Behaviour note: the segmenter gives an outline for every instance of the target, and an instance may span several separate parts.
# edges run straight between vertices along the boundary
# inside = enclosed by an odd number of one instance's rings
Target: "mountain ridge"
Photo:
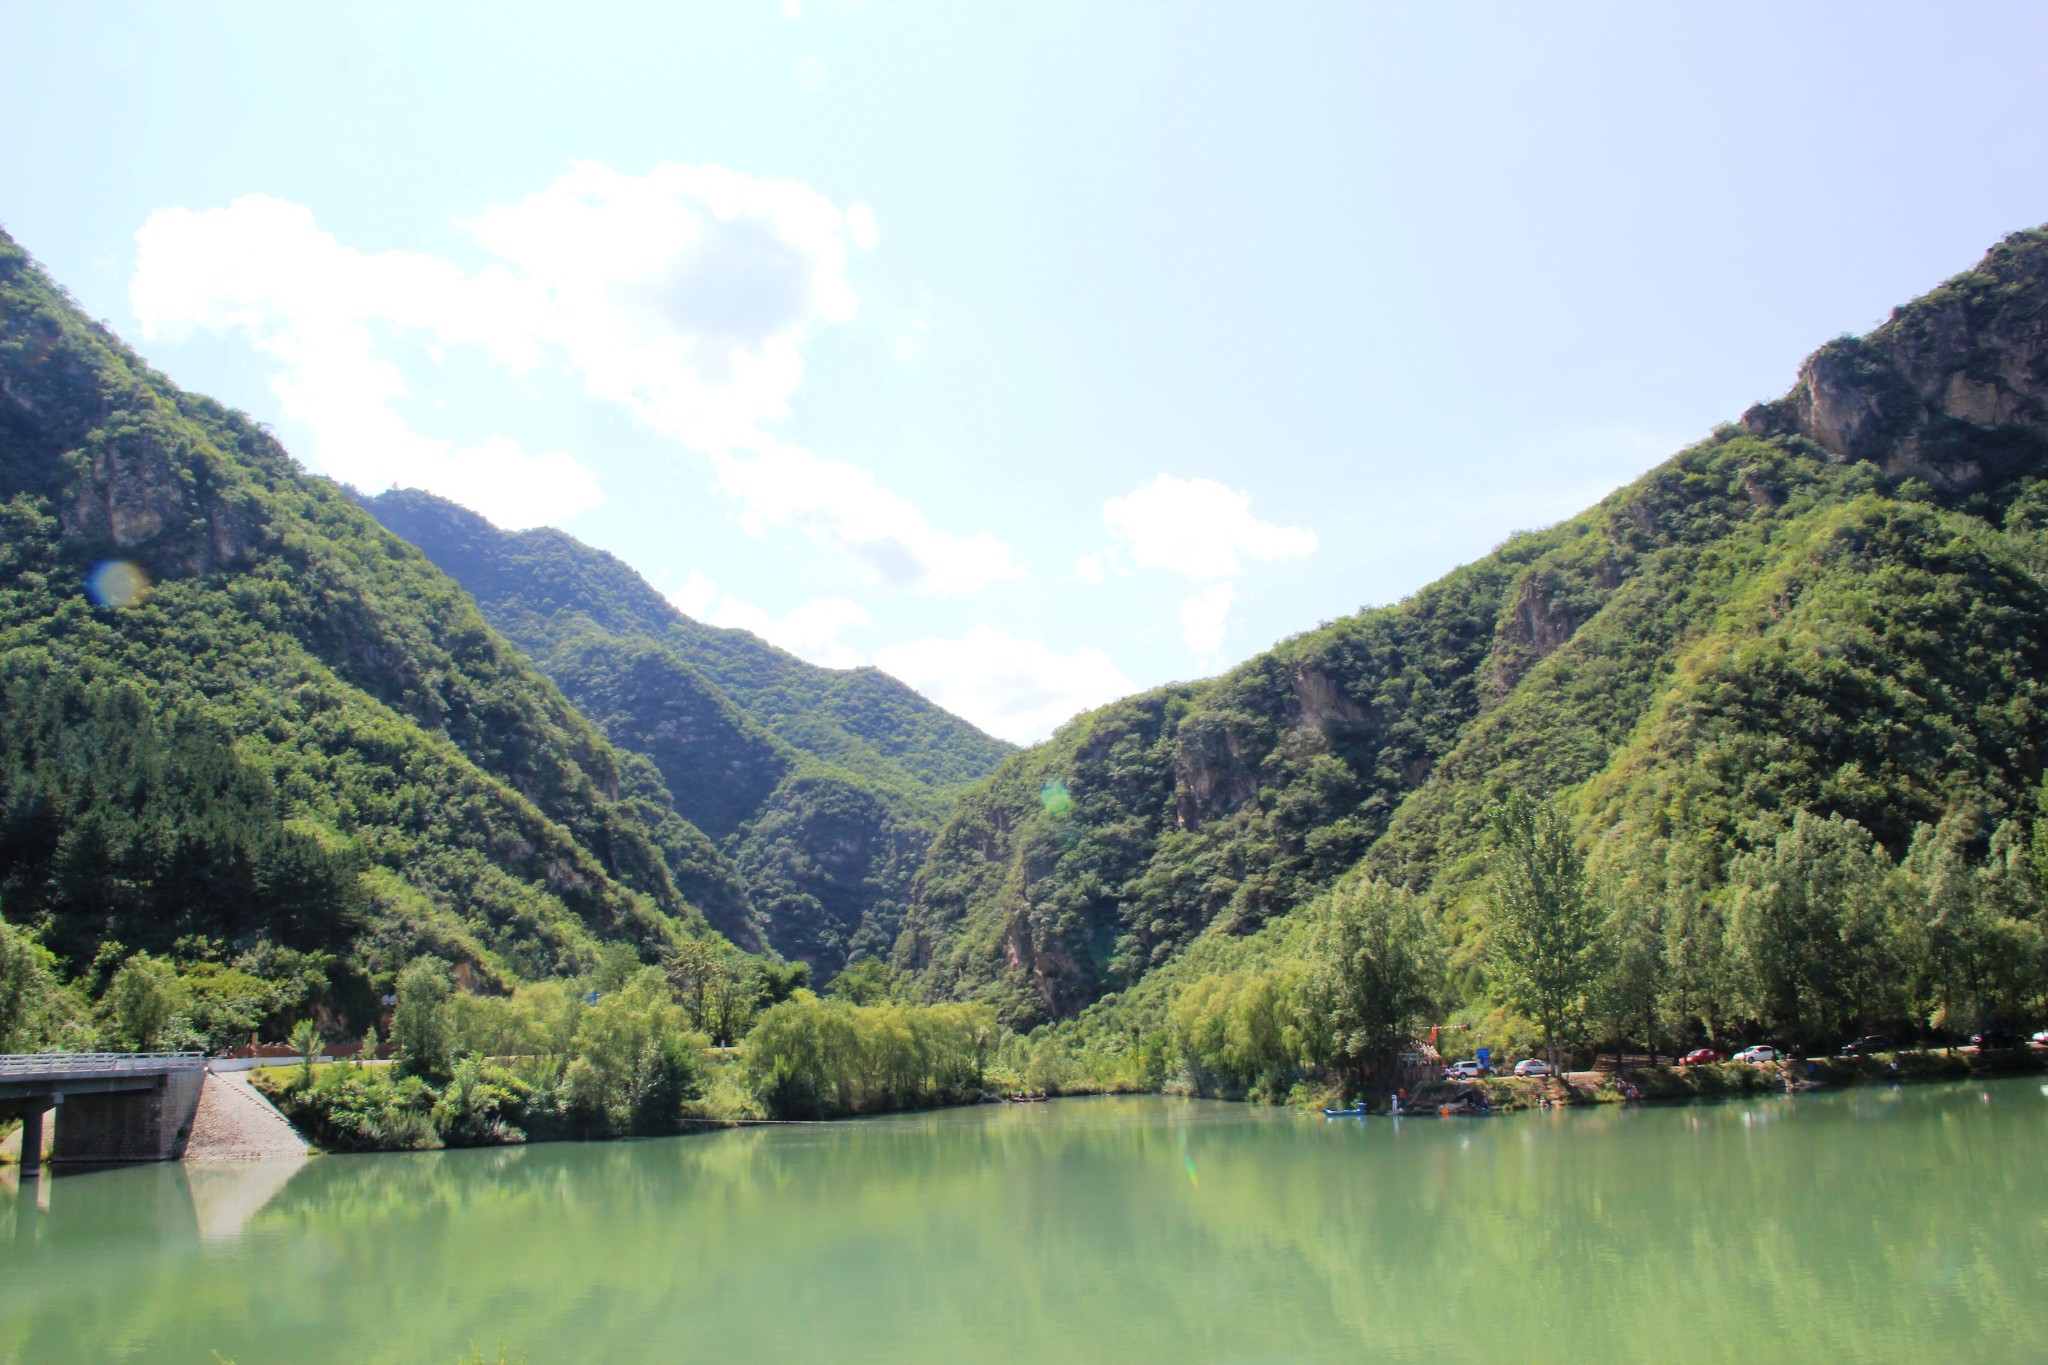
[[[1796,809],[1866,821],[1902,857],[1907,843],[1973,798],[1983,830],[2030,812],[2048,742],[2032,677],[2041,663],[2042,474],[2048,452],[2048,231],[2019,232],[1866,337],[1837,339],[1810,356],[1787,397],[1760,405],[1575,518],[1510,541],[1403,600],[1290,638],[1218,678],[1152,690],[1075,719],[964,798],[925,863],[900,960],[932,995],[988,1000],[1020,1026],[1067,1018],[1140,985],[1201,941],[1276,931],[1347,876],[1374,875],[1426,891],[1452,933],[1460,989],[1476,1000],[1486,984],[1486,811],[1512,787],[1576,799],[1582,837],[1603,842],[1602,818],[1627,827],[1631,859],[1687,843],[1714,877]],[[1715,726],[1725,747],[1705,769],[1669,759]],[[1920,706],[1946,737],[1937,753],[1904,742]],[[1940,664],[1941,648],[1975,660],[1967,673]],[[1883,702],[1884,723],[1858,727],[1860,710]]]
[[[876,669],[830,670],[804,662],[742,631],[707,626],[681,613],[626,564],[553,528],[509,533],[451,502],[417,490],[392,490],[360,501],[389,528],[420,547],[471,592],[488,618],[526,653],[614,743],[653,762],[682,816],[714,838],[751,897],[745,920],[717,922],[729,935],[811,963],[823,981],[856,955],[890,955],[924,848],[954,793],[1011,750]]]

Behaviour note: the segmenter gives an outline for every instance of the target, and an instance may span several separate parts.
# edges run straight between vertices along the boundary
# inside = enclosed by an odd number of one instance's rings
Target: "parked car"
[[[1680,1066],[1697,1065],[1718,1062],[1724,1059],[1722,1054],[1712,1047],[1702,1047],[1685,1054],[1679,1061]]]
[[[1555,1069],[1546,1061],[1536,1058],[1528,1058],[1517,1063],[1514,1068],[1514,1075],[1521,1077],[1547,1077],[1555,1074]]]
[[[1979,1049],[1994,1049],[2015,1048],[2023,1045],[2020,1036],[2008,1030],[1994,1028],[1985,1030],[1971,1037],[1970,1045]]]
[[[2048,1029],[2044,1029],[2032,1035],[2032,1042],[2041,1045],[2048,1046]]]
[[[1753,1064],[1763,1064],[1780,1060],[1781,1055],[1777,1049],[1769,1045],[1754,1045],[1735,1054],[1732,1060]]]
[[[1896,1045],[1892,1039],[1884,1035],[1872,1035],[1861,1036],[1845,1044],[1840,1051],[1842,1056],[1867,1056],[1882,1052],[1895,1050]]]
[[[1446,1080],[1477,1079],[1491,1074],[1490,1068],[1472,1058],[1448,1064],[1443,1071],[1443,1075]]]

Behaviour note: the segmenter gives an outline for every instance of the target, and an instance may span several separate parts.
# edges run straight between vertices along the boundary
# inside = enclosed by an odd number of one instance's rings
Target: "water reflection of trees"
[[[49,1302],[0,1288],[0,1359],[101,1358],[143,1342],[160,1358],[280,1358],[291,1342],[310,1343],[304,1359],[436,1361],[499,1340],[538,1359],[745,1358],[802,1349],[847,1358],[1306,1358],[1426,1352],[1455,1359],[1894,1357],[1918,1347],[1949,1358],[2038,1356],[2048,1337],[2038,1306],[2048,1233],[2035,1166],[2047,1103],[2029,1087],[2005,1086],[1985,1105],[1973,1090],[1869,1091],[1787,1103],[1325,1126],[1264,1110],[1141,1099],[936,1113],[860,1125],[748,1130],[695,1138],[310,1162],[225,1248],[190,1239],[171,1257],[149,1242],[151,1219],[107,1207],[99,1234],[45,1239],[30,1259],[39,1275],[91,1263],[96,1283]]]

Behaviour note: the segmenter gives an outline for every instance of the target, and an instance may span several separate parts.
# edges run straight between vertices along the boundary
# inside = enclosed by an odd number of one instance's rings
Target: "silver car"
[[[1735,1054],[1733,1061],[1757,1064],[1774,1062],[1780,1060],[1781,1054],[1774,1047],[1767,1045],[1755,1045]]]
[[[1519,1077],[1547,1077],[1555,1074],[1555,1069],[1545,1060],[1534,1058],[1529,1058],[1518,1062],[1514,1068],[1514,1074]]]

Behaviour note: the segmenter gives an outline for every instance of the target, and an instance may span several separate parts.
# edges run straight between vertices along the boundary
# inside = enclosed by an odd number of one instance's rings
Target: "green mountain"
[[[614,744],[653,762],[682,816],[717,841],[749,896],[744,922],[713,917],[738,942],[809,962],[825,977],[838,971],[852,954],[890,955],[908,907],[911,884],[940,818],[960,786],[994,769],[1012,750],[872,667],[836,671],[807,663],[744,632],[707,626],[683,615],[624,563],[551,528],[509,534],[455,504],[422,492],[398,489],[363,501],[387,528],[411,542],[473,594],[489,622],[518,644]]]
[[[1160,1026],[1170,991],[1200,973],[1288,950],[1302,910],[1350,873],[1421,890],[1450,936],[1455,991],[1478,1004],[1489,989],[1488,810],[1513,788],[1564,801],[1603,887],[1652,887],[1658,912],[1704,917],[1664,926],[1675,952],[1716,953],[1733,877],[1749,876],[1799,819],[1855,821],[1889,862],[1931,866],[1938,847],[1979,868],[2029,846],[2048,744],[2048,231],[2022,232],[1867,336],[1839,338],[1811,356],[1787,398],[1759,406],[1570,522],[1521,536],[1405,600],[1295,637],[1219,678],[1135,696],[1072,721],[1049,742],[1012,757],[950,816],[921,872],[903,956],[932,993],[987,1000],[1020,1024],[1089,1013],[1089,1028],[1136,1035]]]
[[[0,905],[9,921],[34,927],[69,974],[101,969],[133,950],[314,980],[338,1026],[361,1025],[397,964],[424,950],[452,959],[469,980],[534,978],[589,970],[613,944],[649,961],[744,902],[744,890],[711,841],[680,818],[651,763],[615,749],[483,619],[461,588],[326,481],[306,476],[268,433],[244,415],[180,390],[80,312],[13,241],[0,234],[0,808]]]

